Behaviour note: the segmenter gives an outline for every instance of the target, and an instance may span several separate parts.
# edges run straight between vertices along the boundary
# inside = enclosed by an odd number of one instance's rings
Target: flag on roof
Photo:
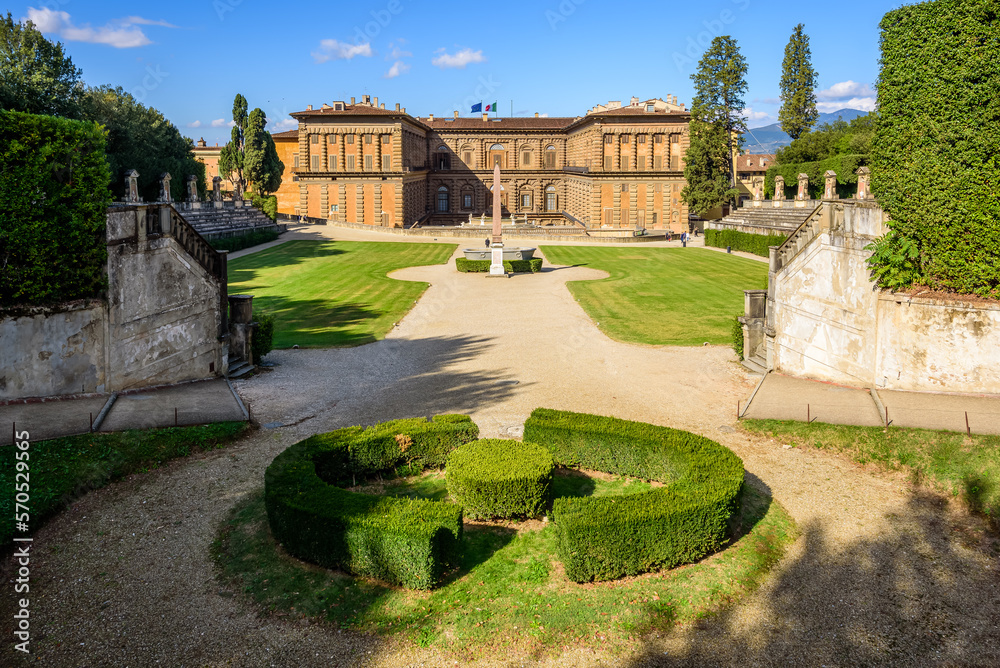
[[[482,110],[482,104],[481,102],[474,105],[472,105],[470,114],[471,113],[481,112]]]
[[[497,102],[494,102],[494,103],[486,105],[485,111],[488,112],[497,110]]]

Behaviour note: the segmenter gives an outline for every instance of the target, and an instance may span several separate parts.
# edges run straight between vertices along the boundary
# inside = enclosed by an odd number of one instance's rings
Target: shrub
[[[879,114],[872,144],[872,190],[887,214],[895,236],[888,242],[897,250],[883,254],[889,263],[904,264],[909,251],[902,246],[907,239],[919,252],[920,282],[938,289],[1000,299],[1000,200],[997,196],[1000,168],[997,148],[1000,144],[1000,101],[996,61],[998,21],[996,3],[939,0],[905,6],[887,13],[881,21],[881,69],[877,85]]]
[[[724,248],[728,246],[735,250],[751,253],[763,257],[769,257],[769,246],[779,246],[787,239],[787,235],[764,235],[754,234],[728,229],[719,230],[715,229],[705,229],[705,246]]]
[[[314,436],[289,447],[272,461],[265,474],[265,502],[271,531],[288,552],[313,563],[416,589],[428,589],[438,582],[446,568],[458,562],[462,527],[462,510],[458,505],[425,500],[397,499],[352,493],[337,486],[350,484],[357,475],[370,475],[387,470],[405,460],[422,461],[428,465],[443,461],[450,450],[477,437],[479,428],[466,416],[440,416],[429,422],[422,419],[397,420],[364,429],[356,426]]]
[[[475,518],[492,518],[535,517],[543,513],[550,499],[550,492],[554,465],[552,455],[544,448],[534,444],[510,440],[486,439],[467,444],[449,453],[446,467],[448,494],[462,506],[466,515]]]
[[[277,213],[277,197],[274,195],[263,196],[256,193],[250,193],[250,197],[253,205],[258,208],[273,221],[276,221]]]
[[[509,273],[536,273],[542,270],[542,258],[533,258],[530,260],[523,260],[503,261],[504,269]],[[456,267],[458,271],[465,273],[488,273],[491,265],[491,260],[470,260],[462,257],[456,258]]]
[[[233,252],[261,244],[270,242],[276,240],[279,236],[279,231],[276,229],[258,229],[239,235],[217,238],[209,240],[210,245],[217,250],[226,250]]]
[[[253,320],[256,324],[253,330],[251,345],[252,363],[256,365],[260,363],[263,357],[273,349],[274,323],[274,317],[271,313],[264,311],[253,313]]]
[[[0,306],[48,304],[100,296],[106,288],[106,216],[111,197],[108,187],[110,176],[105,156],[105,135],[97,124],[0,110],[0,274]]]
[[[668,486],[629,496],[556,499],[553,506],[559,553],[568,577],[575,581],[607,580],[695,561],[724,545],[730,519],[738,509],[743,485],[743,464],[739,457],[713,440],[687,432],[638,422],[537,408],[525,424],[524,439],[546,445],[557,463],[663,482]]]
[[[744,361],[744,335],[742,323],[738,320],[743,314],[733,316],[732,325],[733,349],[740,361]]]

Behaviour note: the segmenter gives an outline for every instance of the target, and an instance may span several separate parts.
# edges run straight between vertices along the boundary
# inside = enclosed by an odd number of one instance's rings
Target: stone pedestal
[[[229,345],[231,354],[252,364],[252,336],[253,332],[252,315],[252,295],[229,295],[229,332],[230,336]]]

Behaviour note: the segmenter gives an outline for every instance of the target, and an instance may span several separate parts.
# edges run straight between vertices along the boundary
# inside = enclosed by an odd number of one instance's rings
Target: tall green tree
[[[247,182],[252,185],[254,190],[257,194],[266,196],[276,191],[280,188],[284,166],[283,162],[279,159],[273,139],[270,133],[266,131],[267,117],[260,108],[256,108],[249,114],[247,130],[245,137],[245,148],[244,165]]]
[[[23,24],[14,22],[9,11],[5,17],[0,17],[0,109],[47,115],[55,115],[70,118],[80,118],[80,104],[83,92],[82,71],[74,66],[71,59],[65,53],[62,44],[49,42],[35,27],[31,20]]]
[[[700,215],[727,202],[734,202],[737,195],[735,183],[735,159],[741,136],[747,129],[743,110],[745,106],[747,64],[735,40],[728,36],[717,36],[699,62],[697,71],[692,75],[696,92],[692,102],[690,132],[690,146],[685,158],[686,164],[684,174],[688,184],[682,192],[682,200],[689,205],[692,211]]]
[[[81,105],[83,116],[104,126],[107,137],[106,156],[111,172],[111,190],[117,199],[125,194],[123,176],[128,169],[138,170],[140,195],[148,201],[155,201],[159,194],[159,176],[168,171],[172,177],[171,186],[172,196],[175,201],[183,198],[186,177],[193,174],[198,177],[199,191],[204,192],[205,165],[194,158],[191,140],[182,136],[179,130],[157,110],[143,105],[121,87],[102,86],[86,89]]]
[[[811,63],[811,54],[808,35],[803,32],[804,25],[800,23],[795,28],[785,49],[780,82],[780,96],[782,103],[778,116],[782,130],[794,140],[810,130],[818,120],[819,114],[816,105],[815,87],[818,75]]]
[[[246,99],[239,93],[234,98],[232,117],[234,124],[232,129],[230,142],[220,151],[219,166],[220,174],[234,184],[234,197],[242,197],[247,185],[245,169],[246,134],[249,117],[247,112],[248,106]]]

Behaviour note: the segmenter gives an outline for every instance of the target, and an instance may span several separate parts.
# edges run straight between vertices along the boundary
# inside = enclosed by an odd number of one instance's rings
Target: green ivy
[[[775,176],[780,175],[784,178],[786,199],[793,199],[797,194],[799,173],[806,173],[809,178],[808,192],[811,199],[821,199],[825,190],[825,173],[832,169],[837,175],[837,193],[840,198],[853,198],[856,194],[858,168],[868,165],[869,155],[838,155],[824,160],[776,165],[769,167],[765,175],[765,197],[773,198],[775,191]]]
[[[738,319],[744,314],[741,314],[733,317],[732,324],[733,349],[740,361],[744,361],[744,335],[742,323]]]
[[[93,123],[0,110],[0,306],[49,304],[100,296],[106,288],[106,217],[111,198],[108,188],[110,176],[104,152],[105,138],[101,128]]]
[[[917,280],[937,289],[1000,299],[1000,94],[1000,5],[995,1],[936,0],[899,8],[886,14],[880,23],[882,66],[877,86],[879,114],[871,152],[872,191],[888,215],[893,233],[876,250],[876,274],[902,286]]]

